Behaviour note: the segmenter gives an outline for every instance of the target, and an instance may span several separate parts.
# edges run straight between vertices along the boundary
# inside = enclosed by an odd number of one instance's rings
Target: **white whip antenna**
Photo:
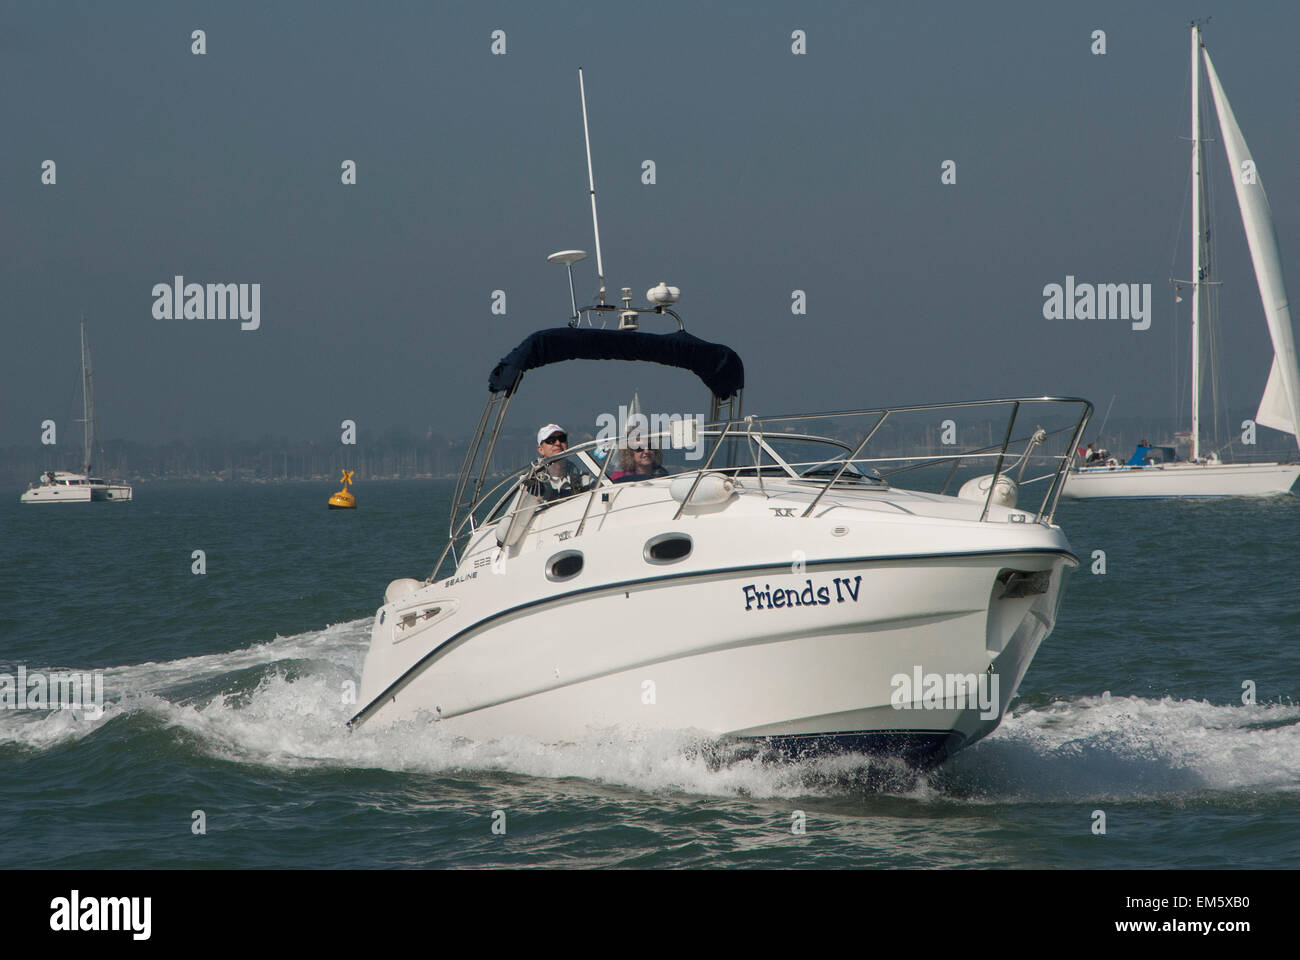
[[[585,92],[582,69],[579,69],[580,93],[581,97],[584,129],[584,139],[586,147],[591,202],[599,284],[599,299],[601,304],[605,304],[605,283],[598,225],[594,176],[591,153]]]

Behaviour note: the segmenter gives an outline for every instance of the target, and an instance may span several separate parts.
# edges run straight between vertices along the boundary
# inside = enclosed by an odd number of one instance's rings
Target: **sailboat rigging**
[[[1171,458],[1172,448],[1142,445],[1126,464],[1101,464],[1087,459],[1071,471],[1064,496],[1078,499],[1253,496],[1287,494],[1300,474],[1300,462],[1222,462],[1215,450],[1203,455],[1201,443],[1201,342],[1203,331],[1202,309],[1211,286],[1209,232],[1205,225],[1207,189],[1200,112],[1202,60],[1228,161],[1274,353],[1271,370],[1254,422],[1292,435],[1300,448],[1300,375],[1275,230],[1261,178],[1209,54],[1203,45],[1199,24],[1191,24],[1192,45],[1192,262],[1191,279],[1178,284],[1191,288],[1191,458],[1182,462]]]
[[[51,470],[45,472],[37,482],[30,485],[20,498],[21,503],[91,502],[133,500],[133,490],[131,486],[120,481],[107,481],[91,475],[92,460],[95,438],[95,424],[91,359],[83,321],[81,328],[82,393],[83,401],[83,453],[81,473]]]

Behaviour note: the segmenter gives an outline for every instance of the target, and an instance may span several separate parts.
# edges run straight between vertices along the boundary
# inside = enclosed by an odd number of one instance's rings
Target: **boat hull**
[[[92,499],[96,501],[129,501],[133,499],[133,489],[130,485],[120,484],[108,484],[101,487],[99,486],[92,488]]]
[[[1300,464],[1265,463],[1221,464],[1173,463],[1141,466],[1093,467],[1070,471],[1062,497],[1075,500],[1124,498],[1141,499],[1172,498],[1259,497],[1283,495],[1290,491],[1300,473]]]
[[[77,486],[44,484],[39,486],[31,487],[20,496],[20,503],[88,503],[93,501],[93,492],[90,486]]]
[[[611,584],[522,605],[456,631],[449,620],[431,650],[385,691],[363,689],[363,702],[373,695],[374,722],[389,723],[427,712],[451,733],[479,740],[522,733],[548,742],[571,741],[612,729],[625,736],[655,730],[689,730],[718,738],[760,738],[786,753],[807,754],[849,751],[898,756],[914,766],[928,766],[995,729],[1039,645],[1054,625],[1065,573],[1077,563],[1066,550],[912,558],[902,557],[811,562],[797,575],[788,563]],[[999,578],[1009,570],[1038,575],[1041,592],[1009,598]],[[392,648],[400,610],[384,608],[374,627],[371,650]],[[435,586],[395,607],[429,609],[458,602]],[[926,696],[928,678],[964,678],[942,696]],[[758,608],[758,592],[811,602]]]
[[[77,483],[69,484],[59,483],[43,484],[31,487],[20,496],[20,503],[76,503],[129,501],[133,499],[133,487],[125,484],[97,484]]]

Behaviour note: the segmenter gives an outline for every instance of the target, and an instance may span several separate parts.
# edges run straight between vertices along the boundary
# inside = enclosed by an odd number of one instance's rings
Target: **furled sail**
[[[1288,301],[1283,279],[1276,235],[1264,187],[1208,53],[1203,47],[1203,54],[1251,256],[1274,349],[1275,357],[1256,419],[1257,423],[1294,435],[1300,445],[1300,381]]]

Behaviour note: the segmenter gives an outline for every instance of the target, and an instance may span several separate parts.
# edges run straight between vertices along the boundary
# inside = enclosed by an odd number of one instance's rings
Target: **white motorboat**
[[[1209,290],[1217,283],[1210,274],[1210,232],[1207,226],[1200,107],[1200,63],[1203,59],[1240,210],[1274,352],[1273,363],[1255,420],[1256,424],[1291,434],[1300,442],[1300,378],[1276,235],[1263,184],[1209,55],[1202,42],[1198,24],[1192,24],[1192,279],[1178,283],[1191,289],[1192,377],[1190,459],[1178,460],[1144,444],[1125,464],[1099,456],[1096,461],[1084,461],[1071,471],[1064,496],[1075,499],[1256,496],[1280,495],[1289,492],[1300,473],[1300,462],[1222,462],[1216,450],[1202,457],[1200,432],[1201,327]]]
[[[432,577],[393,581],[375,618],[353,724],[393,722],[426,713],[457,734],[479,739],[521,733],[549,741],[572,741],[593,730],[689,729],[720,737],[761,738],[792,752],[847,750],[897,754],[918,765],[936,761],[996,728],[1035,652],[1054,624],[1066,573],[1078,563],[1052,514],[1069,458],[1092,408],[1084,401],[1040,398],[762,418],[738,416],[744,369],[734,351],[687,334],[561,327],[534,333],[495,368],[491,393],[455,491],[450,541]],[[697,429],[695,420],[593,440],[537,461],[489,488],[486,474],[508,405],[527,369],[574,358],[639,360],[692,368],[712,391],[713,409],[730,404],[734,415]],[[970,457],[995,456],[995,472],[967,483],[959,496],[900,489],[875,474],[884,460],[864,457],[864,447],[884,421],[910,413],[944,417],[964,407],[1000,409],[1008,415],[1006,442]],[[1043,501],[1024,509],[1006,504],[1020,489],[1001,471],[1012,437],[1016,413],[1031,404],[1066,406],[1076,417],[1053,435],[1068,441],[1043,477]],[[614,446],[638,446],[647,440],[663,449],[665,475],[613,478]],[[544,501],[536,479],[561,462],[574,482],[564,495]],[[839,438],[804,432],[833,418]]]
[[[1070,458],[1093,408],[1075,398],[1027,398],[768,417],[742,416],[743,365],[735,350],[691,336],[672,307],[680,292],[664,283],[647,291],[647,306],[606,304],[597,226],[598,302],[580,310],[573,296],[572,265],[586,253],[564,250],[548,258],[569,267],[572,312],[568,325],[533,333],[498,363],[454,493],[448,543],[431,577],[393,580],[374,620],[352,727],[431,718],[450,733],[477,739],[523,734],[548,742],[676,729],[719,738],[752,738],[784,752],[860,751],[900,756],[916,766],[932,763],[995,729],[1038,647],[1054,625],[1066,575],[1078,562],[1053,516]],[[511,400],[528,370],[580,358],[650,362],[692,371],[710,390],[710,416],[651,415],[610,430],[611,413],[595,417],[607,428],[570,448],[555,423],[541,429],[538,459],[494,483],[488,474]],[[932,456],[869,456],[868,444],[911,416],[932,427],[964,409],[971,416],[998,415],[1001,444]],[[900,489],[887,478],[891,462],[900,470],[936,465],[948,475],[940,492]],[[662,466],[616,470],[617,451],[650,444]],[[949,494],[960,464],[992,464],[994,468]],[[639,321],[671,316],[678,326],[669,333],[642,332]],[[1028,409],[1053,428],[1015,434]],[[1013,505],[1029,489],[1042,492],[1030,508]],[[1023,477],[1030,463],[1046,464],[1040,476]],[[1019,474],[1003,467],[1019,455]],[[616,316],[617,329],[595,326]]]
[[[120,481],[108,481],[91,475],[95,420],[94,413],[92,376],[89,350],[83,322],[81,328],[83,416],[83,464],[81,473],[52,470],[47,471],[20,496],[22,503],[50,503],[123,501],[132,500],[133,487]]]

